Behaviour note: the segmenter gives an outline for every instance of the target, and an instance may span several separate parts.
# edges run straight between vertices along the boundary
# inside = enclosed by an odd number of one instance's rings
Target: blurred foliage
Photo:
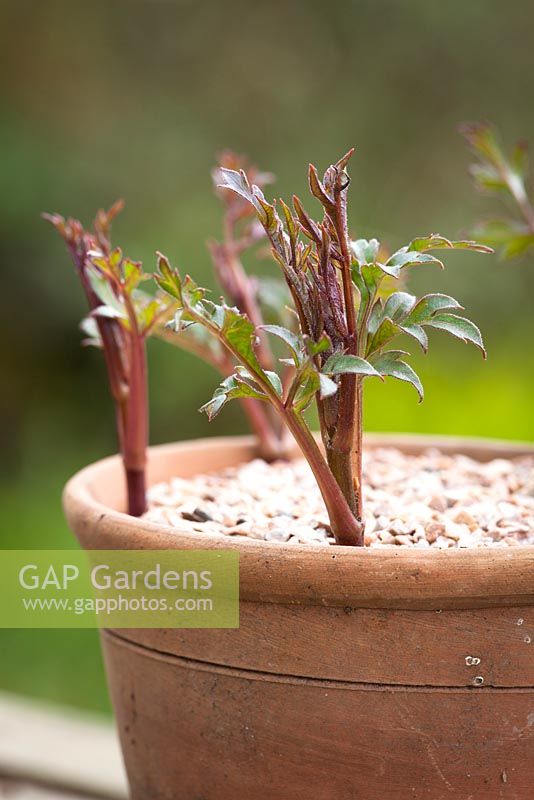
[[[531,254],[534,247],[534,207],[528,193],[527,183],[529,178],[528,146],[525,140],[520,140],[514,147],[509,157],[503,150],[498,132],[494,127],[487,123],[470,123],[460,128],[477,160],[470,167],[475,185],[481,193],[500,197],[506,216],[498,218],[494,217],[479,222],[474,228],[482,240],[499,249],[505,259]]]
[[[61,244],[39,217],[42,210],[72,214],[88,223],[96,209],[124,196],[128,205],[115,228],[115,240],[150,269],[159,247],[184,271],[189,268],[201,283],[213,285],[206,239],[220,236],[221,210],[212,192],[210,173],[217,152],[229,146],[277,174],[276,192],[287,198],[291,189],[303,194],[308,160],[322,167],[354,143],[351,230],[354,239],[377,235],[393,252],[410,234],[441,230],[460,238],[489,204],[471,193],[463,142],[455,131],[461,120],[490,119],[498,125],[506,141],[534,129],[534,105],[525,102],[531,90],[533,4],[517,0],[513,9],[495,0],[410,0],[361,0],[272,2],[165,0],[95,0],[88,4],[54,0],[0,0],[0,149],[3,157],[0,173],[0,344],[3,369],[1,449],[3,545],[59,547],[70,539],[61,515],[60,490],[67,475],[87,462],[115,449],[113,415],[99,355],[79,346],[78,322],[87,309]],[[415,366],[426,386],[426,402],[418,407],[409,386],[367,386],[366,427],[534,439],[534,419],[531,412],[534,372],[523,342],[531,340],[534,269],[452,253],[447,273],[419,271],[407,291],[436,291],[460,297],[483,331],[489,355],[486,365],[436,335],[434,361],[417,358]],[[101,706],[106,702],[96,638],[83,632],[4,632],[0,632],[0,686],[86,705]],[[160,342],[150,342],[153,442],[245,430],[237,407],[211,425],[196,411],[219,378],[193,356]],[[180,377],[186,363],[191,379]]]

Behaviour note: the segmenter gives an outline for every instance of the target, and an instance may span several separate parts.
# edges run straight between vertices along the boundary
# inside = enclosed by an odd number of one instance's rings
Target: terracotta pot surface
[[[240,553],[240,628],[236,630],[125,630],[105,632],[102,637],[106,664],[133,800],[447,800],[452,797],[464,800],[531,800],[534,796],[534,629],[534,547],[468,550],[357,549],[344,547],[290,546],[235,537],[226,539],[183,533],[124,515],[124,485],[119,461],[115,456],[86,468],[70,481],[64,493],[68,520],[83,547],[94,549],[238,549]],[[150,449],[149,483],[178,475],[185,477],[246,461],[254,456],[253,440],[241,437],[203,440]],[[369,434],[366,446],[392,444],[415,454],[430,445],[484,459],[534,454],[534,446],[477,440]]]

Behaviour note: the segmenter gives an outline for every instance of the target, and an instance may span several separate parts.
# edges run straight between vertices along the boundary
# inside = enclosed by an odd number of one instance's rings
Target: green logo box
[[[3,550],[0,555],[0,628],[239,628],[239,555],[236,551],[180,550],[99,550],[89,551],[67,550]]]

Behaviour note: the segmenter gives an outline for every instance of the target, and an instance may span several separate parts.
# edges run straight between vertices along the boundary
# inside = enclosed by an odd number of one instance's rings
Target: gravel
[[[383,447],[364,452],[365,543],[371,547],[415,547],[419,548],[500,547],[534,544],[534,456],[512,460],[496,459],[484,464],[462,455],[447,455],[432,448],[417,456],[409,456],[392,447]],[[152,487],[148,495],[149,507],[145,519],[186,532],[224,536],[241,536],[278,543],[318,545],[333,544],[325,507],[307,463],[300,460],[270,464],[256,460],[215,473],[200,475],[186,480],[176,477]]]

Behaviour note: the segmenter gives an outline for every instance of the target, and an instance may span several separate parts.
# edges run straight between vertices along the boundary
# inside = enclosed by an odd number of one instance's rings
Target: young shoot
[[[364,379],[392,377],[413,385],[422,401],[422,383],[406,359],[409,354],[395,344],[400,335],[412,338],[426,353],[429,329],[443,330],[485,352],[479,328],[459,313],[461,307],[455,299],[443,294],[429,294],[419,298],[393,287],[414,265],[444,265],[430,250],[467,249],[490,253],[490,248],[471,241],[452,241],[435,234],[414,239],[388,257],[383,257],[378,240],[350,239],[348,228],[347,202],[350,180],[346,169],[353,150],[327,169],[321,180],[315,167],[309,166],[309,191],[322,204],[322,218],[314,220],[295,196],[291,208],[280,199],[280,214],[275,203],[267,201],[260,186],[242,170],[220,168],[220,186],[246,203],[263,229],[289,289],[298,326],[294,329],[278,324],[258,324],[242,305],[212,302],[190,276],[183,276],[160,254],[156,279],[161,290],[171,296],[177,310],[169,328],[181,335],[192,326],[203,330],[227,352],[236,366],[203,409],[212,420],[228,401],[236,398],[255,400],[275,412],[295,439],[313,471],[326,506],[333,535],[339,545],[364,545],[362,494],[362,408]],[[286,351],[280,369],[263,355],[267,336],[282,343]],[[304,415],[313,402],[317,405],[323,449],[318,446]]]
[[[496,128],[486,123],[472,123],[460,126],[460,131],[467,141],[477,160],[470,168],[476,187],[481,191],[487,194],[498,196],[505,208],[512,210],[503,217],[490,218],[475,225],[474,233],[481,241],[500,249],[504,258],[514,258],[534,248],[534,205],[529,196],[526,185],[528,169],[527,146],[524,141],[518,142],[508,156],[503,149]]]
[[[242,257],[260,242],[265,242],[265,233],[249,203],[238,195],[219,189],[222,178],[221,169],[239,169],[245,166],[257,186],[263,187],[275,180],[270,173],[262,173],[253,166],[248,166],[246,160],[227,150],[220,156],[218,165],[212,172],[214,186],[223,206],[222,240],[210,240],[208,244],[217,280],[228,302],[246,315],[257,331],[261,331],[266,321],[287,322],[286,306],[289,298],[283,281],[262,279],[248,275],[243,266]],[[253,397],[241,397],[240,402],[258,442],[258,454],[268,461],[287,456],[288,440],[286,428],[271,407]],[[230,353],[215,339],[206,335],[206,330],[199,326],[182,326],[179,336],[171,335],[162,323],[157,332],[160,337],[196,354],[228,378],[234,373],[235,362]],[[268,336],[260,333],[257,340],[256,355],[264,370],[274,370],[275,358]]]
[[[139,289],[140,284],[151,277],[143,273],[142,265],[124,256],[120,248],[112,249],[110,241],[111,222],[123,206],[119,201],[107,212],[99,210],[91,231],[86,231],[78,220],[54,214],[42,215],[52,223],[66,243],[86,296],[90,312],[81,326],[86,336],[84,344],[93,345],[103,350],[110,390],[115,404],[118,439],[125,472],[129,513],[134,516],[141,516],[146,509],[145,465],[148,440],[148,420],[147,375],[145,341],[168,310],[169,303],[153,297]]]

